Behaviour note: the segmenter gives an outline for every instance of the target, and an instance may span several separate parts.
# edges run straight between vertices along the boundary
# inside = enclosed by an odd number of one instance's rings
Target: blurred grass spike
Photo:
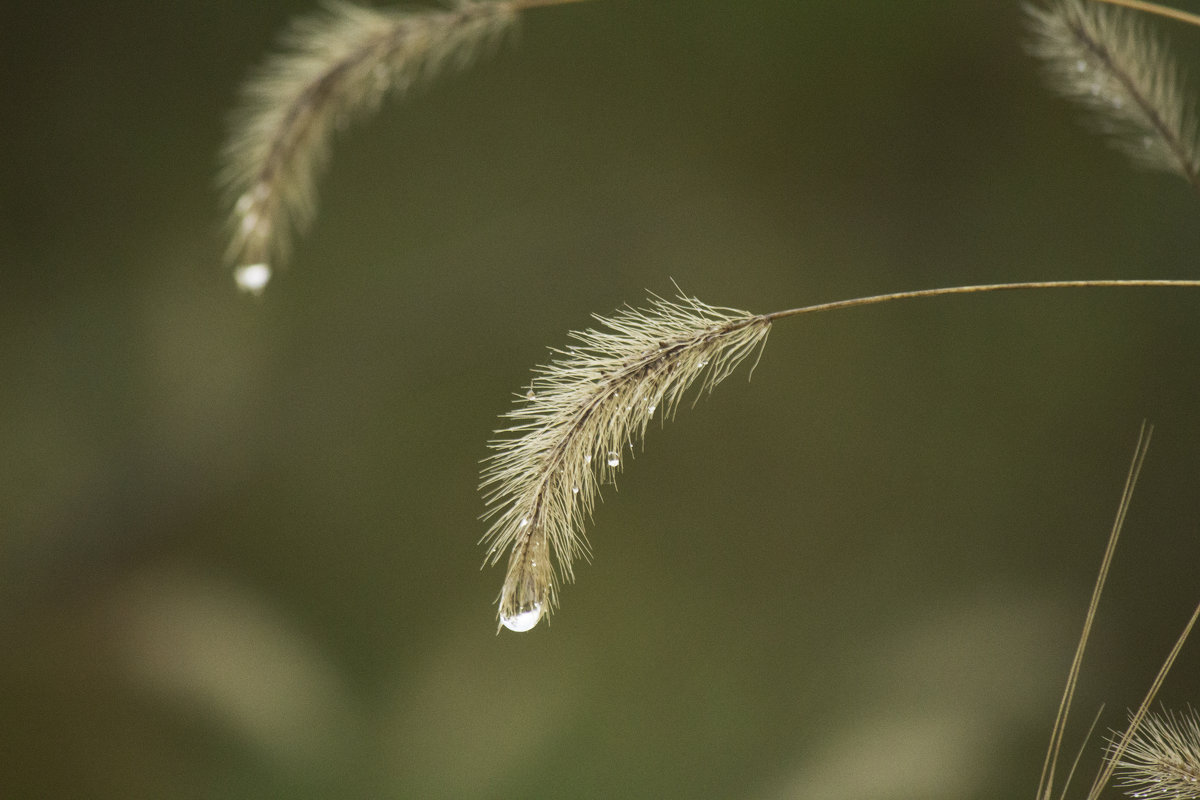
[[[1047,78],[1054,89],[1089,110],[1091,124],[1140,165],[1180,175],[1200,193],[1200,130],[1192,97],[1185,87],[1183,76],[1165,41],[1148,26],[1143,16],[1117,6],[1133,7],[1164,16],[1197,20],[1162,6],[1142,3],[1077,0],[1051,0],[1043,5],[1026,5],[1033,37],[1029,50],[1044,62]]]
[[[329,0],[324,12],[294,21],[284,37],[284,51],[269,58],[245,84],[222,155],[219,179],[230,207],[230,241],[226,252],[240,289],[259,295],[275,270],[288,259],[293,235],[303,233],[316,214],[316,181],[326,162],[335,131],[374,113],[387,95],[404,96],[417,86],[447,72],[465,69],[497,45],[524,9],[582,1],[578,0],[510,0],[506,2],[473,2],[462,0],[443,7],[390,9],[375,9],[337,0]]]

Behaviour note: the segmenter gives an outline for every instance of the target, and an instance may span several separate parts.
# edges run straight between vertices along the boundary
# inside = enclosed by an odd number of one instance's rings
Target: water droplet
[[[503,626],[514,632],[524,632],[533,628],[539,622],[542,611],[541,603],[534,603],[532,606],[511,616],[507,616],[501,615],[500,621]]]
[[[1087,71],[1087,65],[1086,60],[1080,59],[1075,63],[1075,68],[1078,72],[1082,73]]]
[[[609,451],[606,462],[608,466],[613,467],[617,467],[620,463],[620,458],[618,453],[614,451]]]
[[[584,460],[585,464],[590,464],[592,460],[592,458],[591,454],[587,454],[584,456]]]
[[[525,396],[527,400],[533,401],[536,397],[536,394],[534,390],[530,388]]]
[[[572,489],[573,494],[578,494],[580,490],[578,486],[574,486]]]
[[[648,408],[648,413],[652,415],[653,414],[654,414],[656,409],[656,405],[655,404],[651,404]]]
[[[272,271],[268,263],[257,263],[237,267],[234,271],[234,278],[239,290],[258,296],[263,292],[272,277]]]
[[[519,525],[520,528],[526,527],[529,523],[529,522],[528,518],[522,518]]]
[[[703,368],[707,366],[709,362],[708,360],[701,360],[699,363],[699,368]]]

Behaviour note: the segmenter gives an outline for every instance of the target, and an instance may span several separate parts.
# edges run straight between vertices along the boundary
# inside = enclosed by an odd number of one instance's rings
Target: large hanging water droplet
[[[501,615],[500,621],[503,626],[514,632],[525,632],[533,628],[538,622],[542,613],[542,603],[534,603],[532,606],[511,616]]]
[[[611,467],[615,467],[619,466],[620,462],[619,454],[615,451],[609,451],[606,463]]]
[[[533,388],[530,388],[525,396],[527,400],[531,401],[536,398],[536,393]]]
[[[255,295],[260,295],[265,289],[271,278],[272,274],[270,266],[265,263],[256,263],[237,267],[234,271],[235,282],[240,290]]]

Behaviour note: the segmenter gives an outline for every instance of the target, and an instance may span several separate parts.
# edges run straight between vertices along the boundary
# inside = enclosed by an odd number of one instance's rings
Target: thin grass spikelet
[[[671,417],[689,386],[699,382],[701,395],[713,389],[748,356],[764,344],[771,325],[769,318],[733,309],[714,307],[684,296],[673,302],[655,297],[648,309],[624,308],[609,317],[594,317],[604,328],[573,333],[575,344],[556,353],[548,365],[537,368],[529,390],[504,417],[514,423],[489,444],[495,452],[486,460],[481,483],[493,522],[483,539],[490,548],[484,565],[494,565],[508,551],[508,567],[499,600],[500,624],[513,630],[529,630],[557,604],[557,582],[573,580],[572,561],[589,553],[582,523],[591,516],[600,485],[613,481],[626,455],[641,441],[654,414]]]
[[[1139,165],[1178,174],[1200,192],[1200,126],[1180,70],[1163,39],[1140,16],[1125,9],[1083,0],[1052,0],[1044,6],[1027,5],[1033,37],[1029,50],[1045,62],[1048,79],[1055,89],[1090,110],[1092,124]]]
[[[329,148],[335,132],[376,110],[386,95],[401,95],[440,73],[466,67],[487,49],[494,47],[517,19],[519,4],[459,2],[445,8],[380,10],[334,1],[321,13],[295,21],[284,37],[285,51],[272,57],[244,87],[241,107],[233,115],[231,131],[223,152],[219,178],[230,200],[232,237],[226,253],[241,289],[257,293],[265,288],[274,267],[288,256],[292,235],[301,232],[313,221],[316,205],[315,182],[328,157]]]
[[[1156,714],[1147,715],[1126,747],[1123,755],[1116,764],[1117,783],[1129,796],[1149,800],[1194,800],[1200,797],[1200,717],[1194,709],[1179,713],[1169,710]]]

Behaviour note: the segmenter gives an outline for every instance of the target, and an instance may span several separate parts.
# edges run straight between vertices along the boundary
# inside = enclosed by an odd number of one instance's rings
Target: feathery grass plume
[[[232,236],[227,255],[240,288],[257,293],[264,289],[274,267],[288,256],[291,235],[303,231],[315,215],[315,180],[325,163],[334,132],[375,111],[386,94],[400,94],[443,71],[466,68],[486,49],[495,46],[529,2],[458,2],[448,8],[379,10],[332,0],[324,13],[296,21],[285,36],[286,52],[273,56],[243,88],[242,108],[235,113],[220,176],[232,206]]]
[[[1080,0],[1051,0],[1044,6],[1026,6],[1034,36],[1029,50],[1045,62],[1048,79],[1057,90],[1090,110],[1095,127],[1141,165],[1178,174],[1200,192],[1200,132],[1194,107],[1177,66],[1165,43],[1139,16],[1123,9]]]
[[[537,368],[528,391],[504,417],[516,421],[489,444],[496,452],[486,459],[480,487],[489,508],[483,517],[495,519],[481,540],[490,546],[484,566],[495,565],[509,549],[509,563],[499,600],[500,624],[514,631],[528,631],[557,604],[557,582],[573,580],[572,560],[588,552],[581,522],[592,513],[599,484],[614,478],[623,450],[644,437],[645,429],[656,410],[672,416],[685,389],[703,374],[702,393],[711,390],[756,348],[762,346],[773,322],[790,317],[897,301],[1005,291],[1090,288],[1200,288],[1200,280],[1129,279],[1024,282],[947,287],[891,293],[804,306],[760,315],[714,306],[681,295],[677,303],[655,297],[647,311],[627,307],[608,318],[594,316],[610,330],[574,333],[579,344],[562,351],[547,365]]]
[[[550,363],[537,369],[528,394],[505,417],[515,422],[490,444],[495,453],[487,459],[481,485],[495,520],[483,539],[491,545],[486,564],[494,564],[510,549],[508,568],[499,601],[500,623],[513,630],[529,630],[556,605],[556,580],[572,580],[572,561],[588,552],[582,523],[592,512],[600,484],[614,480],[624,454],[642,439],[653,415],[672,416],[687,388],[699,380],[701,393],[710,391],[764,342],[769,332],[770,320],[738,310],[710,306],[682,295],[676,302],[654,297],[649,309],[623,308],[610,317],[594,317],[606,330],[591,329],[572,334],[576,344],[556,353]]]
[[[1117,785],[1132,797],[1150,800],[1195,800],[1200,797],[1200,719],[1195,710],[1190,709],[1185,713],[1170,711],[1146,716],[1116,766],[1119,777]]]

